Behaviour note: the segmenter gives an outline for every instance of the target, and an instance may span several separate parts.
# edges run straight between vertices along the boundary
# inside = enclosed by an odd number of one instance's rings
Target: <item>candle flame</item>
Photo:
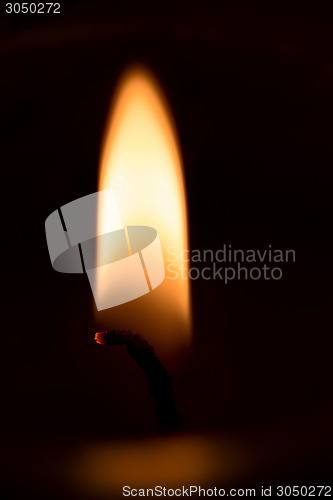
[[[110,112],[103,143],[98,186],[99,191],[112,188],[124,226],[149,226],[156,229],[160,240],[165,264],[166,277],[162,284],[151,292],[133,301],[98,314],[105,320],[106,313],[114,328],[130,328],[138,333],[142,333],[157,347],[174,349],[175,345],[188,343],[190,335],[190,297],[188,280],[170,273],[168,266],[169,247],[176,255],[188,248],[188,237],[185,190],[181,157],[173,121],[164,97],[154,77],[146,69],[135,67],[126,72],[120,83]],[[108,211],[106,206],[100,205],[98,217],[99,234],[105,233],[103,229],[107,223]],[[103,282],[99,286],[103,288]]]

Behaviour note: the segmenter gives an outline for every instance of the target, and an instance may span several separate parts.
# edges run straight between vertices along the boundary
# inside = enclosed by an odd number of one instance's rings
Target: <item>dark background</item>
[[[196,432],[260,433],[252,447],[263,446],[269,461],[274,455],[274,442],[285,443],[284,459],[268,472],[257,471],[252,481],[326,482],[330,477],[329,458],[332,448],[332,371],[331,366],[332,304],[332,155],[333,16],[326,6],[270,2],[242,2],[155,4],[75,1],[62,3],[62,14],[51,19],[4,15],[4,5],[0,5],[0,159],[2,182],[3,263],[2,268],[2,427],[8,455],[12,442],[19,451],[21,444],[50,440],[151,433],[157,430],[153,410],[143,375],[122,350],[103,350],[93,342],[94,318],[90,288],[84,276],[54,273],[49,261],[44,232],[45,218],[59,206],[96,190],[100,145],[110,99],[121,72],[131,63],[144,63],[155,73],[165,91],[177,125],[185,169],[192,248],[221,248],[225,243],[237,248],[276,248],[296,250],[296,263],[283,266],[283,280],[249,282],[193,281],[194,343],[191,357],[174,374],[175,395],[184,427]],[[13,480],[15,465],[7,466],[7,479],[3,483],[7,496],[26,496],[26,487]],[[299,443],[291,454],[288,450],[290,435]],[[39,488],[34,484],[29,486],[36,497]]]

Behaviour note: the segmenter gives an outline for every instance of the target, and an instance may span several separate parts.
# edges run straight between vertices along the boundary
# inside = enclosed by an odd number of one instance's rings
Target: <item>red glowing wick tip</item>
[[[96,342],[99,344],[104,344],[106,343],[106,339],[107,331],[102,331],[104,332],[96,332],[95,337]]]

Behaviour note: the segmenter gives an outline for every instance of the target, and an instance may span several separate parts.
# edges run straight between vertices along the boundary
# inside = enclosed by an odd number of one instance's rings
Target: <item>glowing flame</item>
[[[108,311],[108,321],[112,321],[112,327],[129,328],[145,335],[156,346],[173,349],[176,344],[188,342],[190,330],[190,302],[188,281],[168,270],[168,248],[172,246],[172,252],[180,255],[181,251],[188,248],[188,240],[185,192],[181,159],[174,126],[166,102],[158,85],[150,73],[141,68],[134,68],[126,73],[120,83],[108,121],[102,151],[98,191],[112,187],[124,225],[151,226],[157,230],[160,240],[165,261],[166,279],[159,287],[141,298]],[[107,206],[99,206],[98,225],[102,232],[108,216]],[[98,313],[101,318],[105,321],[105,313]]]

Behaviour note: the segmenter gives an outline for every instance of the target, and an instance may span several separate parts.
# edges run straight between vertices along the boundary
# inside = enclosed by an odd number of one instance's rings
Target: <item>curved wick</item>
[[[154,348],[140,335],[127,330],[106,330],[108,331],[98,332],[95,335],[96,342],[103,345],[125,346],[128,353],[144,372],[146,376],[155,408],[157,420],[161,430],[168,432],[175,431],[178,426],[178,417],[175,404],[172,386],[172,378],[157,357]]]

